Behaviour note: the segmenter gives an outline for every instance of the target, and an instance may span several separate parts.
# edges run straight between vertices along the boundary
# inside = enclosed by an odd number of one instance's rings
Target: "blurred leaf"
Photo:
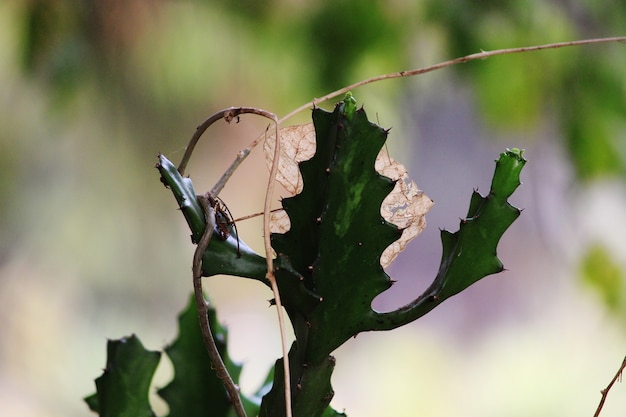
[[[56,105],[66,104],[66,101],[74,95],[82,80],[92,72],[91,61],[93,49],[89,47],[87,16],[87,10],[90,6],[89,2],[76,4],[65,1],[34,0],[27,3],[23,10],[22,51],[22,66],[27,74],[40,76],[52,86]]]
[[[620,44],[546,51],[537,53],[513,55],[472,63],[454,68],[460,76],[465,77],[476,86],[475,91],[484,118],[499,127],[530,130],[555,114],[560,118],[554,123],[562,129],[578,179],[587,180],[626,173],[626,154],[620,154],[626,108],[623,71],[624,60]],[[565,39],[588,38],[605,34],[618,34],[622,30],[626,9],[626,2],[582,2],[575,13],[568,6],[553,2],[535,3],[531,9],[523,2],[515,0],[482,2],[478,8],[471,1],[434,0],[427,2],[427,16],[443,28],[452,56],[461,56],[481,50],[489,50],[560,41]],[[578,16],[585,16],[584,25]]]
[[[521,55],[516,55],[501,59],[492,59],[481,63],[481,69],[476,71],[476,93],[484,115],[489,122],[501,128],[516,129],[535,125],[544,110],[542,104],[545,91],[541,76],[542,71],[531,58]]]
[[[613,311],[623,308],[626,301],[625,287],[624,282],[626,278],[623,271],[618,263],[612,257],[607,248],[600,244],[595,244],[588,249],[581,262],[580,268],[583,281],[596,291],[606,306]]]
[[[606,176],[626,173],[626,159],[621,142],[625,137],[623,132],[624,120],[626,116],[626,97],[623,93],[623,77],[614,75],[604,67],[601,59],[593,60],[589,56],[578,66],[566,75],[565,86],[562,96],[563,104],[559,109],[563,119],[566,143],[578,178],[582,180],[590,180]]]
[[[276,3],[281,3],[274,0],[257,1],[259,0],[238,0],[237,7],[233,7],[233,2],[226,0],[214,0],[205,2],[209,4],[213,3],[217,4],[224,8],[224,10],[235,15],[239,15],[247,19],[252,24],[265,24],[270,12],[276,7]]]
[[[626,168],[619,152],[613,140],[613,134],[607,114],[600,109],[593,108],[585,104],[578,104],[566,126],[567,143],[578,178],[582,180],[590,180],[605,176],[615,175],[624,172]]]
[[[155,416],[149,403],[148,396],[151,380],[160,359],[160,352],[146,350],[136,336],[132,336],[116,340],[110,340],[107,345],[107,363],[102,376],[96,379],[97,392],[85,399],[91,410],[99,413],[101,417],[150,417]]]
[[[47,1],[43,2],[31,1],[24,12],[24,30],[23,34],[22,61],[25,70],[32,71],[36,65],[39,56],[41,56],[49,46],[48,45],[52,40],[50,35],[54,32],[53,28],[55,24],[53,2]]]
[[[359,1],[341,0],[321,2],[306,22],[311,50],[316,63],[320,86],[330,91],[344,86],[356,80],[350,79],[351,73],[364,55],[376,51],[380,54],[384,54],[387,64],[398,65],[403,61],[400,54],[403,50],[400,46],[403,32],[408,28],[398,20],[398,17],[391,12],[386,2],[379,0],[363,0]]]

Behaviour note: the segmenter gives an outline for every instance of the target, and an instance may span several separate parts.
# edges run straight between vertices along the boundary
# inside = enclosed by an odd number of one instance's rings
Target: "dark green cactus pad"
[[[328,356],[318,363],[301,365],[296,341],[292,346],[289,356],[291,367],[292,410],[293,416],[319,416],[323,414],[331,416],[342,416],[328,405],[334,394],[330,381],[331,376],[335,366],[335,358]],[[285,408],[283,358],[276,361],[274,368],[275,373],[272,388],[263,399],[258,417],[272,417],[285,415]]]
[[[443,249],[440,267],[437,275],[430,287],[419,297],[412,302],[393,312],[376,314],[371,321],[372,330],[388,330],[401,326],[418,318],[427,313],[446,299],[462,291],[474,283],[488,275],[503,271],[503,264],[497,256],[497,245],[502,235],[520,214],[520,210],[509,204],[507,200],[521,183],[519,177],[526,162],[523,156],[523,151],[518,149],[507,149],[496,162],[496,166],[489,194],[483,198],[478,192],[473,191],[467,216],[461,220],[459,230],[454,233],[443,230],[441,234]]]
[[[363,108],[354,112],[350,120],[345,116],[342,105],[338,105],[332,114],[318,108],[313,111],[316,139],[316,152],[313,158],[300,164],[304,187],[301,193],[282,202],[291,222],[291,229],[284,234],[272,234],[272,245],[277,252],[287,257],[295,270],[303,276],[305,286],[324,299],[308,317],[301,318],[307,323],[306,334],[295,333],[299,342],[306,342],[303,360],[314,363],[322,360],[345,341],[365,329],[363,319],[371,315],[371,301],[392,284],[380,265],[380,256],[385,248],[400,237],[402,231],[383,219],[380,213],[381,202],[393,190],[394,182],[374,170],[375,160],[387,137],[385,130],[369,122]]]
[[[227,417],[232,408],[222,382],[218,377],[209,359],[202,337],[194,297],[191,296],[187,307],[179,316],[179,333],[177,339],[164,350],[171,360],[175,372],[174,379],[165,387],[158,391],[159,395],[167,402],[170,410],[169,417],[203,417],[207,415],[207,410],[211,410],[211,416],[220,417]],[[238,383],[241,372],[241,366],[233,362],[230,358],[227,351],[228,335],[227,331],[217,320],[215,309],[209,308],[209,322],[220,354],[230,375],[234,382]],[[252,416],[258,412],[258,404],[255,404],[243,397],[247,413]]]
[[[255,252],[238,237],[234,228],[230,227],[230,234],[226,240],[222,239],[216,225],[210,243],[203,256],[202,271],[204,276],[213,276],[219,274],[250,278],[263,282],[266,286],[271,287],[265,276],[267,271],[266,260]],[[174,165],[163,155],[159,155],[159,160],[156,166],[160,173],[162,183],[171,190],[192,232],[191,238],[193,243],[197,243],[205,229],[205,216],[196,196],[191,179],[181,176]],[[275,274],[278,281],[283,303],[289,312],[308,312],[319,303],[320,297],[307,289],[303,284],[302,277],[291,266],[288,260],[283,256],[279,256],[275,262],[276,269]]]
[[[107,344],[107,360],[103,375],[95,380],[97,392],[85,399],[90,409],[103,417],[150,417],[154,416],[148,397],[151,381],[160,359],[160,352],[146,350],[136,335],[116,340],[109,340]]]
[[[229,237],[224,241],[220,236],[219,231],[216,227],[208,248],[203,259],[203,276],[209,276],[220,274],[233,275],[261,280],[269,284],[265,278],[267,272],[265,259],[256,253],[237,237],[235,231],[231,228]],[[202,208],[197,200],[196,194],[191,180],[186,177],[182,177],[175,167],[165,156],[160,154],[156,166],[161,176],[161,182],[171,190],[192,232],[191,237],[193,243],[198,243],[204,231],[206,223]]]
[[[230,417],[234,413],[223,385],[212,366],[202,339],[198,317],[193,294],[186,308],[178,317],[179,333],[177,339],[164,350],[171,360],[174,370],[174,378],[168,385],[158,391],[159,395],[167,402],[169,409],[168,417],[205,417],[208,409],[213,417]],[[117,340],[109,341],[107,347],[107,365],[102,376],[96,379],[97,392],[85,399],[90,409],[101,416],[114,417],[155,416],[148,401],[150,383],[160,358],[160,352],[149,351],[145,349],[137,337],[133,336]],[[237,384],[241,371],[241,366],[230,359],[227,349],[228,337],[227,330],[218,323],[215,310],[209,307],[209,320],[216,344],[231,377]],[[255,397],[249,398],[242,395],[242,401],[247,414],[251,416],[258,414],[261,400],[261,392]]]

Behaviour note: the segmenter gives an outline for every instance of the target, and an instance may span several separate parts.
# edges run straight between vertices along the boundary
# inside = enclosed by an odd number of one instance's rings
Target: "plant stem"
[[[484,59],[495,56],[544,50],[603,43],[626,42],[626,36],[616,37],[596,38],[523,47],[501,49],[490,51],[483,51],[443,62],[427,67],[379,75],[357,82],[304,104],[277,120],[278,125],[304,110],[312,108],[321,103],[359,87],[379,81],[412,76],[423,74],[451,66],[479,59]],[[199,139],[206,129],[216,121],[223,118],[229,123],[241,114],[248,113],[255,113],[274,120],[271,116],[276,116],[271,113],[259,109],[246,107],[233,107],[219,111],[212,115],[198,126],[187,147],[178,169],[182,176],[194,148]],[[234,161],[211,191],[212,195],[217,196],[223,187],[226,181],[249,154],[253,148],[257,146],[263,137],[262,133],[247,147],[238,153]]]
[[[198,200],[205,212],[206,226],[205,230],[196,248],[193,258],[193,281],[194,293],[203,340],[211,361],[218,377],[223,383],[229,396],[235,412],[238,417],[247,417],[239,394],[239,390],[229,374],[220,355],[211,330],[208,315],[208,306],[203,294],[202,283],[202,257],[210,242],[215,225],[215,213],[208,200],[205,196],[198,196]]]
[[[618,42],[626,42],[626,37],[610,37],[606,38],[588,39],[583,40],[563,42],[516,48],[501,49],[490,51],[483,51],[443,62],[427,67],[416,69],[385,74],[369,78],[355,83],[335,91],[301,106],[279,119],[279,123],[283,122],[302,111],[313,107],[332,98],[336,97],[361,86],[388,79],[392,79],[419,75],[455,65],[464,63],[475,60],[488,58],[493,56],[536,51],[542,50],[601,43]]]
[[[267,265],[267,272],[266,277],[270,283],[276,304],[282,344],[284,372],[286,417],[292,417],[291,399],[290,369],[282,304],[279,291],[274,272],[269,226],[270,222],[271,202],[280,156],[280,138],[278,129],[279,123],[276,115],[265,110],[251,107],[232,107],[216,112],[199,125],[190,140],[177,170],[182,176],[201,136],[211,125],[222,118],[228,123],[242,114],[255,114],[269,119],[274,122],[275,127],[276,143],[273,164],[270,172],[264,205],[264,242]],[[205,303],[201,286],[201,276],[202,256],[209,243],[215,223],[215,213],[208,199],[203,196],[197,197],[204,210],[207,224],[203,236],[196,249],[193,266],[194,276],[194,291],[200,314],[200,305]],[[239,152],[235,160],[214,186],[209,193],[215,199],[228,180],[254,147],[259,143],[263,136],[262,134],[246,148]],[[201,250],[201,244],[206,236],[206,242]],[[210,220],[214,226],[209,228]]]
[[[285,399],[286,417],[292,417],[291,394],[291,377],[287,341],[286,342],[285,325],[282,304],[276,279],[274,275],[271,241],[271,233],[269,229],[271,208],[271,200],[279,164],[280,152],[280,138],[278,126],[279,126],[278,118],[273,114],[271,114],[275,125],[275,135],[276,139],[273,162],[271,167],[265,199],[263,216],[264,240],[267,264],[267,273],[266,277],[270,282],[275,298],[276,306],[278,313],[279,326],[281,331],[281,339],[283,355],[284,380],[285,388]]]
[[[616,381],[621,378],[623,372],[626,367],[626,357],[625,357],[618,371],[607,387],[601,391],[602,396],[599,404],[593,417],[597,417],[599,416],[608,395],[608,393]]]

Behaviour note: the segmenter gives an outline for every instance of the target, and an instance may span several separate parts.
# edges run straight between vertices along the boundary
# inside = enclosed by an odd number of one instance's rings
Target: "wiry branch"
[[[279,125],[302,111],[312,108],[321,103],[341,95],[358,87],[384,80],[420,75],[455,65],[464,63],[475,60],[484,59],[495,56],[536,51],[594,44],[618,42],[626,42],[626,36],[622,37],[612,37],[580,40],[539,45],[525,47],[501,49],[490,51],[483,51],[443,62],[427,67],[403,71],[380,75],[360,81],[316,99],[301,106],[292,111],[278,120]],[[254,147],[262,140],[265,134],[261,134],[246,148],[239,152],[236,158],[226,172],[223,178],[228,174],[229,177],[249,154]],[[210,119],[219,114],[218,112],[199,126],[195,136],[199,137],[206,128],[205,125],[211,125]],[[184,166],[181,161],[181,165],[184,171]],[[212,194],[217,195],[213,190],[212,189]],[[223,116],[217,116],[218,119]],[[178,170],[182,173],[181,169]]]
[[[480,60],[499,55],[503,55],[536,51],[550,49],[556,49],[565,47],[614,42],[626,42],[626,37],[611,37],[607,38],[590,39],[555,43],[525,47],[501,49],[490,51],[483,51],[458,58],[439,63],[428,67],[391,73],[377,76],[360,81],[316,99],[311,102],[299,107],[283,117],[278,121],[281,123],[300,112],[359,87],[379,81],[412,76],[424,74],[430,72],[451,66],[464,63],[475,60]]]
[[[214,123],[221,119],[229,123],[234,119],[238,119],[240,115],[248,113],[259,114],[272,119],[273,114],[259,109],[248,107],[232,107],[216,112],[199,125],[190,140],[186,148],[185,153],[177,169],[181,175],[184,175],[185,170],[197,143],[205,131]],[[254,147],[258,144],[262,138],[262,134],[246,148],[239,152],[235,160],[211,190],[210,193],[213,197],[217,197],[219,193],[223,188],[228,180]]]
[[[194,252],[192,268],[194,293],[202,337],[210,359],[218,377],[223,383],[229,396],[237,417],[247,417],[239,394],[239,390],[229,374],[217,348],[210,326],[208,315],[208,306],[203,294],[202,283],[202,257],[210,242],[215,225],[215,213],[208,200],[205,196],[198,196],[198,200],[204,210],[206,223],[206,228]]]
[[[199,140],[204,132],[216,121],[223,119],[228,123],[243,114],[255,114],[269,119],[274,122],[276,143],[274,158],[269,177],[264,204],[264,242],[267,266],[267,272],[266,277],[270,283],[276,304],[282,344],[285,381],[285,393],[286,417],[291,417],[291,398],[290,369],[284,319],[280,295],[274,272],[269,226],[270,222],[271,202],[280,156],[280,138],[278,128],[279,124],[277,116],[272,113],[261,109],[250,107],[232,107],[220,111],[212,115],[199,125],[190,140],[177,170],[182,176]],[[198,196],[199,201],[204,207],[207,225],[202,238],[196,249],[193,266],[194,276],[194,290],[199,314],[203,314],[200,308],[206,309],[206,303],[202,294],[201,275],[202,255],[208,246],[215,223],[215,213],[208,200],[202,196]],[[254,147],[259,143],[263,136],[262,134],[246,148],[239,152],[235,160],[211,190],[208,194],[215,199],[228,180]],[[208,321],[204,324],[200,318],[204,336],[206,330],[210,336]],[[234,386],[224,367],[223,369],[229,379],[223,378],[228,389],[229,381]],[[209,227],[212,220],[213,226]]]
[[[602,394],[601,400],[595,412],[594,417],[598,417],[599,416],[608,395],[608,393],[614,384],[617,380],[621,380],[622,374],[626,366],[626,357],[625,357],[618,371],[607,387],[601,391],[601,396]]]

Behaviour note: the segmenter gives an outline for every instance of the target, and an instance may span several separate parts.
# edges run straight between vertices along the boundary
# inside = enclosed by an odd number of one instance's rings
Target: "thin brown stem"
[[[179,173],[183,176],[187,165],[202,134],[214,123],[222,118],[228,123],[243,114],[255,114],[270,119],[275,125],[276,144],[274,158],[268,182],[264,205],[263,219],[264,229],[264,243],[266,255],[267,269],[266,277],[270,283],[276,304],[282,344],[285,381],[285,393],[286,417],[292,417],[291,402],[290,369],[284,317],[280,295],[274,272],[269,225],[270,221],[271,203],[280,155],[280,138],[278,128],[278,119],[276,115],[262,109],[247,107],[233,107],[219,111],[212,115],[199,125],[191,138],[178,168]],[[228,180],[254,147],[259,143],[263,136],[260,136],[246,148],[239,152],[235,160],[208,194],[215,199]],[[208,230],[213,231],[212,227],[205,229],[204,237],[208,233],[207,241],[202,250],[199,242],[194,255],[194,291],[200,315],[200,305],[205,303],[200,282],[202,255],[208,244],[211,234]],[[215,213],[208,200],[203,195],[197,198],[203,206],[207,217],[211,217],[215,226]],[[207,218],[207,225],[211,221]],[[226,376],[232,381],[226,372]],[[203,328],[208,326],[202,325]]]
[[[626,357],[625,357],[618,371],[609,384],[605,389],[601,390],[601,394],[602,396],[599,404],[593,417],[597,417],[599,416],[608,395],[608,393],[617,380],[620,380],[623,372],[626,367]]]
[[[268,112],[258,113],[274,121],[275,129],[275,134],[276,140],[272,165],[270,172],[264,205],[263,219],[264,237],[264,242],[267,266],[267,272],[266,277],[270,282],[274,296],[278,314],[279,326],[281,333],[281,340],[283,355],[283,366],[284,376],[286,417],[292,417],[290,373],[290,365],[289,361],[284,318],[282,304],[276,279],[274,272],[271,243],[270,239],[271,235],[269,227],[270,222],[271,202],[279,164],[280,152],[280,141],[278,117],[274,114]]]
[[[427,67],[375,76],[358,82],[330,93],[320,98],[315,99],[300,106],[278,120],[278,124],[280,125],[295,115],[305,110],[313,108],[317,105],[359,87],[379,81],[412,76],[423,74],[451,66],[475,60],[488,58],[493,56],[520,53],[575,46],[604,43],[621,42],[626,42],[626,37],[609,37],[554,43],[525,47],[501,49],[490,51],[483,51],[443,62]],[[217,195],[216,188],[218,193],[225,182],[263,138],[263,133],[251,142],[249,146],[238,153],[236,157],[221,179],[211,191],[213,195]],[[213,115],[199,126],[191,140],[179,169],[182,174],[186,165],[187,153],[190,153],[189,149],[194,145],[207,127],[223,116],[224,112],[236,110],[238,108],[229,108]]]
[[[304,110],[312,108],[321,103],[359,87],[379,81],[412,76],[419,75],[455,65],[464,63],[475,60],[488,58],[493,56],[536,51],[542,50],[601,43],[618,42],[626,42],[626,37],[611,37],[607,38],[590,39],[555,43],[525,47],[501,49],[490,51],[483,51],[443,62],[427,67],[416,69],[385,74],[369,78],[350,85],[323,96],[301,106],[279,119],[279,122],[282,123],[298,113]]]
[[[194,252],[192,270],[193,270],[193,281],[194,293],[203,341],[214,369],[218,377],[223,383],[230,399],[237,417],[247,417],[239,394],[239,389],[230,376],[222,359],[215,342],[210,326],[208,315],[208,304],[204,297],[202,286],[202,257],[210,242],[216,222],[215,217],[215,213],[208,200],[205,196],[198,196],[198,200],[204,210],[206,222],[206,226],[203,234]]]
[[[212,124],[221,119],[223,119],[228,123],[243,114],[254,114],[261,115],[265,117],[273,114],[260,109],[249,107],[231,107],[219,111],[210,116],[197,127],[188,144],[182,159],[177,169],[181,175],[183,175],[196,145],[203,134]],[[246,148],[242,150],[238,153],[236,158],[211,190],[210,193],[213,197],[217,197],[227,182],[238,167],[249,154],[254,147],[259,143],[263,136],[261,135]],[[273,118],[269,116],[273,121],[275,117]]]
[[[239,222],[250,219],[260,216],[264,215],[264,212],[259,212],[255,213],[243,216],[233,220],[232,222],[235,223],[235,222]],[[282,208],[278,208],[270,210],[270,212],[277,212],[283,210]]]
[[[202,135],[212,124],[221,119],[223,119],[229,123],[240,114],[241,108],[233,107],[216,112],[199,125],[190,140],[185,150],[185,152],[177,169],[181,175],[184,175],[185,170],[197,143]]]

